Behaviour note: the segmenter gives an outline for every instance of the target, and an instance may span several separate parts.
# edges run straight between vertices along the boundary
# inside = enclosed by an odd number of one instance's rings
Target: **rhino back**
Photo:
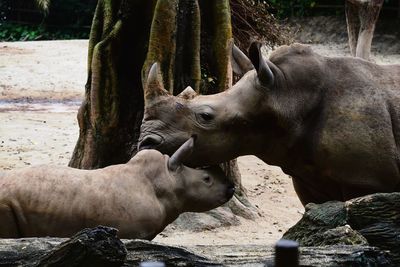
[[[292,156],[283,168],[286,172],[299,180],[311,179],[308,183],[315,187],[316,191],[326,191],[325,195],[332,199],[341,199],[346,187],[357,188],[363,188],[377,192],[388,192],[396,190],[400,181],[399,167],[400,107],[400,65],[391,65],[381,66],[361,59],[349,57],[326,57],[316,54],[308,47],[301,45],[280,48],[271,56],[271,60],[283,73],[289,90],[298,101],[304,100],[305,104],[297,102],[296,116],[302,118],[301,134],[297,134],[297,143],[294,147]],[[337,193],[334,197],[330,194],[335,190],[332,185],[336,186]],[[353,192],[357,195],[357,189]]]

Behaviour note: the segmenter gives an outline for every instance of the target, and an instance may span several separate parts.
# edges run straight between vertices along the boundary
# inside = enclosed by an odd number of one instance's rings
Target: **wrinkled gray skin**
[[[206,211],[217,207],[223,204],[231,198],[234,192],[233,185],[219,168],[197,169],[188,168],[179,162],[190,153],[193,146],[193,139],[189,139],[171,158],[155,150],[145,150],[140,152],[127,163],[94,170],[83,170],[57,166],[40,166],[8,171],[0,174],[0,237],[7,238],[51,236],[68,237],[85,228],[100,225],[110,226],[119,229],[118,237],[123,238],[129,238],[152,239],[170,223],[177,218],[180,213],[189,211],[198,212]]]
[[[261,56],[259,44],[254,43],[249,50],[251,61],[235,46],[232,53],[233,69],[245,74],[232,88],[219,94],[203,96],[196,96],[192,89],[188,88],[179,96],[171,96],[164,90],[155,64],[149,74],[145,95],[146,104],[140,139],[140,147],[151,147],[169,154],[193,134],[197,136],[196,151],[184,162],[190,166],[202,166],[220,163],[242,155],[254,154],[268,164],[280,166],[284,172],[292,176],[295,189],[303,204],[311,202],[320,203],[330,200],[345,200],[375,192],[400,191],[399,155],[400,137],[400,65],[377,65],[359,58],[347,57],[324,57],[313,52],[310,47],[299,44],[277,48],[266,62]]]

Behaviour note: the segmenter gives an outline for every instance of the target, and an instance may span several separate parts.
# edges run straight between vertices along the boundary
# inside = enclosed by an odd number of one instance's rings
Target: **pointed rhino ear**
[[[153,63],[148,74],[147,80],[146,82],[144,94],[145,96],[145,103],[148,103],[154,100],[158,97],[162,95],[168,95],[169,93],[164,88],[164,87],[161,74],[158,69],[158,63]]]
[[[249,49],[249,53],[250,59],[255,68],[256,69],[258,78],[262,85],[269,87],[273,85],[274,83],[274,75],[264,59],[263,60],[261,49],[262,45],[258,42],[253,42],[250,47]]]
[[[190,156],[193,150],[194,145],[195,137],[193,136],[182,145],[181,146],[169,159],[168,164],[169,170],[174,171],[182,164],[183,160]]]
[[[234,73],[241,76],[255,68],[250,60],[237,46],[233,44],[232,49],[231,60],[232,68]]]
[[[187,87],[179,94],[176,96],[187,100],[188,100],[192,99],[197,96],[197,94],[194,90],[194,89],[189,86]]]

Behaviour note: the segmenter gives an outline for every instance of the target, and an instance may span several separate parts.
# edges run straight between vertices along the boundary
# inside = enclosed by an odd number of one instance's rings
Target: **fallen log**
[[[120,240],[115,236],[116,230],[102,227],[82,231],[70,239],[50,238],[0,239],[0,266],[83,266],[87,267],[94,266],[135,266],[144,261],[163,261],[169,266],[273,266],[274,260],[274,246],[252,245],[196,246],[196,245],[185,248],[165,245],[149,241],[137,240]],[[389,266],[386,252],[373,247],[363,246],[331,246],[327,247],[306,247],[300,249],[300,266]]]
[[[353,199],[345,202],[333,201],[317,205],[315,204],[310,204],[306,206],[306,211],[301,220],[282,236],[286,239],[291,239],[299,242],[301,246],[317,246],[336,245],[340,244],[345,245],[356,245],[373,246],[383,250],[389,251],[390,259],[394,266],[400,266],[400,193],[378,193]]]
[[[114,228],[100,226],[92,229],[85,229],[79,232],[70,239],[66,240],[50,251],[50,252],[39,258],[37,266],[72,267],[72,266],[101,267],[118,267],[123,265],[125,261],[127,253],[125,246],[116,236],[117,232]]]

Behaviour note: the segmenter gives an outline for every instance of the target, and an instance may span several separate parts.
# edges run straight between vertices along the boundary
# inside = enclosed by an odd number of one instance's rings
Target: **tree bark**
[[[116,236],[117,230],[113,228],[100,226],[92,229],[85,229],[79,232],[70,239],[60,244],[43,256],[38,259],[36,266],[73,267],[73,266],[98,267],[115,267],[122,266],[124,263],[127,255],[127,251],[124,244]]]
[[[69,166],[77,168],[90,169],[99,168],[114,164],[125,163],[134,155],[143,113],[143,93],[141,81],[141,71],[146,55],[152,17],[155,1],[125,0],[99,0],[93,20],[89,42],[88,61],[88,79],[86,85],[85,98],[78,112],[78,119],[80,131],[78,140],[73,153]]]

